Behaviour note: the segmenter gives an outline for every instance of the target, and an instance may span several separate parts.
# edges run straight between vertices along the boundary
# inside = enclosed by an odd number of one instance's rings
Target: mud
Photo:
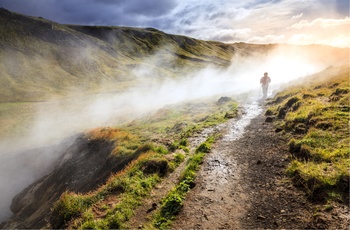
[[[295,187],[286,175],[285,170],[290,160],[285,139],[276,133],[272,123],[265,123],[265,117],[261,114],[262,109],[256,104],[252,104],[245,107],[246,114],[238,121],[233,120],[228,122],[222,130],[225,136],[214,145],[211,152],[206,157],[203,165],[195,181],[196,187],[187,194],[183,209],[174,222],[173,229],[257,229],[261,228],[284,229],[336,228],[341,229],[349,228],[349,207],[341,205],[334,205],[332,211],[326,211],[323,204],[313,203],[307,199],[304,192]]]

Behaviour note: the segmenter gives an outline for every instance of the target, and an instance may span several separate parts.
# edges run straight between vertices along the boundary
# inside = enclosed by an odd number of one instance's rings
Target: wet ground
[[[330,211],[323,211],[324,204],[315,204],[306,199],[305,193],[297,189],[286,176],[285,170],[289,162],[289,154],[286,148],[286,141],[274,131],[273,124],[265,122],[265,118],[262,114],[262,108],[256,103],[252,103],[245,106],[240,120],[232,120],[218,128],[225,135],[213,147],[211,152],[206,157],[203,165],[195,181],[196,187],[188,193],[183,209],[174,223],[174,229],[236,229],[281,228],[288,229],[333,228],[344,229],[349,228],[349,211],[348,207],[337,205]]]

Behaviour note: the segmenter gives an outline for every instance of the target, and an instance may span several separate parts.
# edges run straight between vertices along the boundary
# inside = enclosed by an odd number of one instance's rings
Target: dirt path
[[[314,204],[307,200],[304,193],[295,188],[285,175],[285,170],[289,161],[289,156],[285,141],[275,132],[272,124],[265,122],[265,118],[261,113],[249,122],[251,123],[246,127],[244,134],[240,137],[241,128],[245,126],[238,123],[247,121],[228,121],[224,130],[225,136],[216,143],[211,152],[207,155],[203,165],[196,179],[196,187],[187,195],[183,210],[179,215],[173,225],[174,229],[237,229],[278,228],[293,229],[316,228],[333,228],[344,229],[349,228],[349,208],[339,205],[328,211],[324,210],[323,204]],[[253,105],[248,113],[245,117],[255,109]]]

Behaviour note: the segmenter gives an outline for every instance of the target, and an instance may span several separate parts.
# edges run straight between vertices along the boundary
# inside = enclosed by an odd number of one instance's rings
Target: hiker
[[[265,72],[263,77],[260,79],[260,83],[262,87],[263,93],[263,99],[266,99],[268,91],[268,88],[269,84],[271,81],[270,77],[269,77],[267,72]]]

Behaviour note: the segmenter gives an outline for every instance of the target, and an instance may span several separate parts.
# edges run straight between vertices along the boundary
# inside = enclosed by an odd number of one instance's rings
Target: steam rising
[[[0,200],[0,221],[8,218],[10,214],[9,207],[12,197],[35,180],[41,177],[51,169],[50,165],[60,156],[67,146],[61,147],[57,146],[51,147],[44,151],[30,151],[26,153],[19,150],[36,148],[46,145],[52,145],[62,139],[81,131],[99,126],[120,124],[145,115],[170,104],[179,103],[183,101],[215,96],[221,96],[251,92],[257,97],[260,93],[259,81],[264,72],[268,72],[272,80],[271,87],[275,88],[282,83],[317,72],[327,67],[329,63],[325,64],[302,53],[285,52],[284,48],[278,48],[274,52],[270,52],[267,56],[263,55],[249,56],[237,53],[232,60],[232,65],[226,69],[220,69],[208,66],[207,68],[173,79],[162,79],[150,77],[158,74],[151,69],[134,69],[132,73],[137,74],[139,83],[137,87],[130,88],[122,92],[112,94],[108,93],[93,95],[82,98],[77,98],[45,103],[37,113],[36,120],[31,128],[30,135],[21,139],[0,142],[0,189],[1,193]],[[100,92],[104,92],[103,85]]]

